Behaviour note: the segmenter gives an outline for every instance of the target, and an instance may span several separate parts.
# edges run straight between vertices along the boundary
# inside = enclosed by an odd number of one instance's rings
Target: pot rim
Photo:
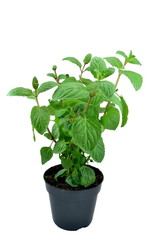
[[[46,181],[45,176],[47,172],[48,171],[52,168],[59,166],[61,166],[61,164],[56,164],[58,165],[55,165],[49,168],[44,172],[43,177],[44,180],[46,185],[48,185],[51,189],[51,187],[55,189],[64,191],[69,192],[76,192],[87,191],[100,187],[102,183],[104,180],[104,176],[101,170],[100,169],[88,164],[86,165],[92,168],[94,171],[94,169],[98,169],[100,172],[102,176],[102,179],[100,183],[95,186],[92,186],[92,185],[88,187],[85,189],[75,189],[73,186],[73,189],[68,189],[56,187],[57,186],[52,185]]]

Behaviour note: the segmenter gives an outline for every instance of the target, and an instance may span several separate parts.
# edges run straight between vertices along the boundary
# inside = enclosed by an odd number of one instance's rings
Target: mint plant
[[[35,100],[36,105],[31,109],[31,121],[34,141],[36,141],[35,130],[40,134],[47,138],[51,143],[46,146],[42,147],[40,151],[42,165],[50,160],[54,154],[58,154],[63,168],[54,176],[57,181],[61,177],[65,177],[66,183],[73,187],[83,186],[87,187],[94,183],[96,178],[94,170],[86,164],[90,162],[101,162],[105,154],[105,149],[102,137],[104,129],[115,130],[120,124],[123,128],[127,122],[128,116],[128,107],[124,98],[118,94],[117,86],[122,75],[129,79],[135,90],[139,90],[142,84],[142,76],[138,73],[125,69],[130,64],[142,65],[131,51],[128,56],[120,50],[116,53],[124,58],[124,64],[118,57],[107,57],[103,58],[97,57],[92,57],[91,53],[86,55],[82,63],[74,57],[69,57],[62,59],[69,61],[77,66],[80,70],[80,74],[78,79],[68,74],[58,74],[56,65],[52,67],[53,72],[46,74],[53,80],[39,84],[38,78],[34,77],[32,81],[32,89],[20,87],[12,89],[7,96],[25,96],[31,99]],[[47,106],[41,106],[39,102],[39,96],[50,89],[54,90]],[[118,75],[115,84],[110,81],[105,80],[114,73]],[[86,71],[90,72],[94,78],[89,79],[83,77]],[[106,62],[112,66],[107,68]],[[105,103],[105,107],[101,105]]]

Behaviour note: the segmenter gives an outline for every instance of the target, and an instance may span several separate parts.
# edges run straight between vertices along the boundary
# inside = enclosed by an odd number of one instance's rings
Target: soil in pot
[[[98,169],[94,167],[90,166],[95,172],[96,176],[96,180],[93,184],[86,188],[81,186],[74,188],[65,183],[65,178],[59,178],[58,181],[54,180],[54,177],[57,172],[62,169],[62,165],[57,165],[47,170],[44,174],[44,178],[46,185],[47,190],[49,193],[51,207],[53,219],[56,225],[63,229],[68,230],[77,230],[83,227],[87,227],[91,223],[93,216],[96,203],[97,196],[101,188],[101,184],[103,180],[103,176],[102,172]]]

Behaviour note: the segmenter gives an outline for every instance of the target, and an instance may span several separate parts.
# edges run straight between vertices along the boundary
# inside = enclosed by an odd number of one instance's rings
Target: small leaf
[[[137,58],[133,57],[135,58],[129,59],[127,61],[132,64],[142,65]]]
[[[91,60],[92,56],[91,54],[87,54],[84,59],[84,61],[83,59],[84,64],[88,64]]]
[[[101,121],[103,126],[105,129],[114,130],[118,127],[120,119],[120,117],[119,110],[117,108],[113,107],[108,107],[107,112],[105,115],[101,117]]]
[[[103,58],[113,66],[119,68],[117,69],[122,69],[123,68],[123,64],[122,63],[118,58],[114,57],[105,57],[107,58]]]
[[[58,86],[58,84],[52,81],[50,81],[42,83],[38,89],[38,93],[41,93],[51,89],[56,86]]]
[[[102,79],[102,76],[105,70],[107,69],[106,66],[105,62],[102,58],[98,57],[94,57],[91,61],[90,66],[90,70],[93,75],[96,79]]]
[[[28,97],[33,96],[33,94],[32,90],[26,88],[20,87],[16,87],[18,88],[15,88],[9,91],[10,92],[6,95],[9,96],[27,96]]]
[[[107,68],[107,69],[103,71],[102,76],[103,79],[108,77],[112,75],[115,71],[115,69],[111,67]]]
[[[63,152],[63,150],[64,152],[66,148],[66,144],[64,140],[58,140],[60,141],[56,142],[54,147],[53,152],[54,153],[58,154]]]
[[[74,77],[69,77],[65,79],[61,84],[61,85],[64,84],[68,83],[77,82],[76,78]]]
[[[50,134],[49,133],[45,133],[44,135],[47,139],[52,140],[52,138]]]
[[[65,181],[66,181],[66,183],[70,185],[72,187],[77,187],[80,185],[76,183],[72,177],[72,175],[71,175],[67,177]]]
[[[89,97],[89,94],[85,87],[79,83],[75,82],[76,83],[72,83],[64,84],[60,85],[54,93],[52,97],[53,100],[57,100],[74,99],[81,99]]]
[[[55,112],[55,117],[61,117],[65,112],[66,114],[67,109],[62,109],[64,108],[57,110]]]
[[[55,79],[56,77],[57,76],[53,73],[49,73],[46,75]]]
[[[54,138],[54,139],[58,139],[60,135],[59,130],[57,123],[55,123],[52,128],[52,134]]]
[[[59,177],[63,177],[65,175],[66,171],[66,169],[62,169],[60,170],[55,174],[54,178],[57,182],[57,178]]]
[[[124,70],[123,69],[122,74],[129,78],[132,84],[135,89],[135,90],[139,90],[141,88],[142,84],[142,82],[143,80],[141,75],[135,72],[126,70]]]
[[[68,169],[72,167],[73,165],[73,163],[70,157],[61,157],[61,163],[63,167],[63,168]]]
[[[90,73],[91,69],[90,66],[89,68],[88,66],[85,70],[85,71],[89,71]]]
[[[66,57],[68,58],[64,58],[63,60],[67,60],[75,64],[81,68],[82,66],[83,65],[79,62],[80,61],[73,57]]]
[[[32,81],[32,85],[34,89],[37,89],[39,85],[38,80],[35,76]]]
[[[83,167],[80,167],[81,179],[81,185],[85,187],[88,187],[95,182],[96,178],[94,170],[89,167],[85,166],[81,166]]]
[[[67,78],[65,74],[60,74],[58,77],[58,79],[66,79]]]
[[[122,51],[117,51],[116,54],[118,54],[122,56],[126,59],[127,59],[127,55]]]
[[[44,164],[51,159],[53,155],[53,151],[52,151],[51,147],[42,147],[40,151],[41,155],[41,160],[42,164]]]
[[[126,125],[128,118],[128,114],[129,110],[128,112],[128,107],[123,97],[121,95],[120,97],[122,105],[122,122],[121,127],[124,127]]]
[[[50,119],[50,115],[48,110],[47,107],[43,106],[42,107],[36,106],[35,105],[32,109],[31,114],[31,119],[32,125],[40,134],[44,134],[44,133],[46,130],[48,126]]]
[[[102,162],[103,159],[105,154],[105,149],[104,145],[103,140],[104,139],[100,138],[97,144],[93,150],[89,153],[92,159],[97,162]]]
[[[87,86],[88,85],[92,83],[93,82],[89,79],[83,78],[81,78],[82,83]]]

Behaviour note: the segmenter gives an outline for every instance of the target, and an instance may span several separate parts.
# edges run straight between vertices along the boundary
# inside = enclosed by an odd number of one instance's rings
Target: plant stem
[[[90,97],[88,101],[88,102],[84,111],[86,113],[88,109],[92,99],[94,96],[95,92],[97,88],[96,86],[95,86],[91,94],[90,93]]]
[[[85,63],[81,69],[80,67],[81,72],[80,75],[79,79],[80,78],[79,80],[81,81],[82,75],[83,74],[85,70],[84,69],[86,64]]]
[[[118,75],[117,79],[115,83],[115,87],[116,89],[119,82],[120,78],[122,74],[123,73],[119,72]],[[110,104],[110,101],[109,101],[106,106],[105,108],[104,115],[105,115]],[[124,69],[127,63],[126,59],[123,66],[123,70]]]
[[[58,84],[59,84],[59,81],[58,76],[56,70],[54,70],[55,75],[55,79]]]

